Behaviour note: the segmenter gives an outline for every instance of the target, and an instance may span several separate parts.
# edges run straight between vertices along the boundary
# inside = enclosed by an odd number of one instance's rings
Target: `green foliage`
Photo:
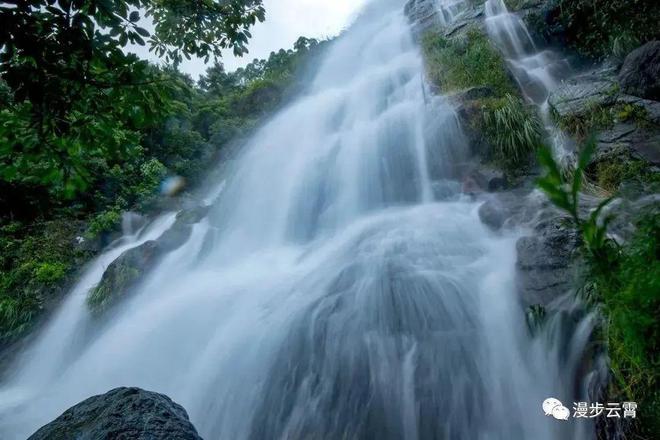
[[[589,303],[601,306],[605,316],[604,330],[613,378],[610,389],[612,400],[635,400],[649,416],[641,418],[633,427],[636,438],[651,438],[660,428],[660,372],[660,290],[660,217],[657,206],[636,222],[637,229],[630,243],[620,246],[607,237],[607,228],[611,218],[601,213],[611,199],[605,199],[586,217],[581,216],[578,204],[578,195],[583,182],[584,171],[591,158],[595,145],[592,139],[583,149],[571,179],[564,176],[549,150],[544,149],[539,154],[539,159],[546,169],[546,175],[538,181],[538,185],[555,205],[569,213],[582,236],[587,264],[585,286],[581,290]]]
[[[429,32],[424,35],[422,42],[422,46],[425,56],[429,80],[446,92],[450,92],[471,87],[484,86],[492,88],[498,97],[504,97],[507,93],[511,94],[515,92],[515,86],[508,74],[505,63],[500,53],[483,33],[475,29],[471,29],[464,36],[453,38],[446,38],[439,33]]]
[[[36,313],[37,306],[32,302],[30,298],[24,298],[22,297],[16,298],[5,296],[0,296],[0,329],[3,329],[0,333],[0,344],[13,338],[27,331],[29,328]]]
[[[55,295],[58,285],[64,281],[71,272],[77,268],[77,263],[86,259],[90,253],[72,246],[80,229],[80,222],[69,217],[26,226],[16,221],[0,226],[0,347],[28,331],[34,323],[34,319],[42,312],[45,303]]]
[[[623,247],[607,271],[593,271],[589,274],[587,289],[591,290],[602,304],[606,318],[605,332],[610,360],[610,366],[614,380],[611,393],[622,400],[636,400],[647,416],[640,419],[639,423],[634,426],[638,438],[651,438],[660,428],[660,354],[660,265],[660,216],[657,209],[637,221],[637,230],[632,240]]]
[[[608,191],[613,192],[617,191],[622,183],[628,181],[635,181],[644,184],[649,184],[658,183],[660,178],[657,172],[651,171],[649,164],[643,161],[639,160],[619,158],[598,162],[595,167],[595,175],[598,186]]]
[[[68,269],[67,265],[61,262],[45,262],[38,265],[35,271],[35,276],[38,281],[45,284],[50,284],[54,283],[63,279],[66,274],[67,269]]]
[[[632,122],[639,126],[644,126],[648,124],[649,115],[646,109],[640,105],[627,103],[621,103],[613,105],[602,105],[598,103],[590,103],[584,112],[566,117],[561,118],[554,113],[554,117],[561,129],[574,135],[579,139],[583,139],[591,133],[602,130],[612,128],[616,123],[623,122]]]
[[[495,149],[495,160],[509,168],[514,168],[527,163],[530,155],[542,142],[542,124],[535,112],[520,99],[508,94],[502,100],[498,100],[485,108],[484,117],[486,135]]]
[[[657,18],[660,14],[660,3],[656,0],[555,0],[548,15],[550,28],[547,32],[559,36],[569,45],[585,56],[599,58],[611,55],[621,56],[643,43],[660,38],[660,29],[657,24]]]
[[[13,105],[0,107],[0,179],[12,185],[47,185],[56,197],[71,196],[93,184],[93,170],[87,165],[96,161],[123,158],[136,154],[142,130],[157,125],[175,110],[171,105],[180,85],[173,76],[124,51],[128,44],[149,45],[154,52],[176,63],[184,56],[219,57],[223,49],[232,48],[237,55],[245,54],[250,28],[257,21],[263,21],[265,13],[260,0],[201,1],[187,0],[80,0],[73,1],[24,0],[0,5],[0,71],[4,87],[9,89]],[[156,25],[154,35],[138,26],[141,11]]]
[[[121,220],[121,212],[116,209],[112,209],[101,213],[95,216],[93,220],[91,220],[89,228],[89,232],[92,238],[97,235],[105,232],[109,232],[117,229],[120,224]]]

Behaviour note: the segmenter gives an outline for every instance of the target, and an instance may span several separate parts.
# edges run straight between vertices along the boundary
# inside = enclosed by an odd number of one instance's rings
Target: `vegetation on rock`
[[[486,109],[484,116],[484,129],[494,148],[494,158],[506,169],[512,169],[528,163],[530,156],[542,142],[543,128],[540,120],[535,114],[533,109],[526,105],[522,100],[508,94],[502,100],[492,102]]]
[[[422,43],[429,79],[445,93],[449,93],[472,88],[483,88],[490,92],[472,100],[472,105],[478,108],[470,122],[471,129],[482,134],[491,149],[485,152],[485,159],[494,162],[509,173],[515,173],[529,163],[530,154],[541,143],[542,125],[534,110],[524,103],[517,87],[507,69],[506,63],[500,53],[492,44],[483,32],[475,28],[471,29],[453,38],[447,38],[442,33],[428,32],[423,36]]]
[[[646,109],[639,105],[632,103],[617,103],[613,105],[609,105],[596,102],[591,102],[587,106],[582,113],[559,116],[555,111],[553,114],[556,121],[561,129],[577,137],[578,139],[583,140],[596,131],[612,128],[616,123],[623,122],[631,122],[639,126],[643,126],[648,124],[648,115]]]
[[[71,218],[60,218],[46,221],[36,221],[28,225],[18,222],[3,223],[0,227],[0,347],[29,330],[35,319],[44,309],[56,294],[60,285],[65,285],[75,267],[90,256],[90,252],[76,246],[75,238],[82,227],[81,222]]]
[[[610,400],[636,401],[648,416],[639,419],[633,428],[640,438],[649,438],[660,429],[660,341],[660,225],[660,217],[657,206],[637,219],[635,236],[628,243],[620,244],[609,237],[607,228],[613,217],[602,213],[612,199],[605,199],[586,218],[580,215],[578,195],[583,185],[586,168],[595,149],[595,144],[592,139],[582,150],[576,169],[570,179],[564,175],[548,150],[542,149],[539,158],[546,170],[546,175],[538,181],[539,186],[556,206],[569,213],[576,227],[581,233],[587,267],[580,293],[590,306],[601,308],[603,313],[602,332],[609,356],[611,373],[613,377],[609,390]]]
[[[601,58],[613,55],[619,57],[624,56],[633,49],[646,42],[660,38],[660,29],[657,24],[657,18],[660,14],[660,3],[655,0],[548,0],[543,15],[537,15],[531,18],[537,29],[549,39],[558,40],[584,56],[591,58]]]
[[[430,80],[446,93],[478,86],[486,86],[492,88],[498,96],[502,97],[508,93],[515,93],[516,89],[515,85],[508,73],[505,62],[498,50],[494,47],[485,34],[477,29],[471,29],[465,33],[453,38],[447,38],[443,34],[435,32],[429,32],[424,35],[422,45],[427,65],[427,73]]]

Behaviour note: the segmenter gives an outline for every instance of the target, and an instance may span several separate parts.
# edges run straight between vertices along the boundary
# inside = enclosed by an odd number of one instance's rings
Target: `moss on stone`
[[[136,268],[127,266],[120,266],[114,272],[111,280],[105,280],[91,290],[87,299],[87,303],[91,310],[96,314],[100,314],[114,304],[127,288],[137,281],[141,277],[142,272]]]
[[[565,116],[559,116],[556,111],[552,111],[553,118],[561,129],[575,136],[581,140],[585,138],[591,133],[612,128],[616,123],[625,122],[631,122],[642,128],[649,124],[647,109],[639,105],[631,103],[618,103],[614,105],[603,105],[595,102],[587,105],[585,110],[579,114],[573,114]]]
[[[43,262],[38,264],[36,268],[34,273],[37,281],[50,285],[56,283],[64,278],[68,269],[68,265],[66,263],[59,261],[53,262]]]
[[[621,184],[628,181],[636,181],[643,184],[650,184],[657,183],[660,176],[656,173],[652,172],[649,164],[643,161],[639,160],[618,158],[599,162],[595,165],[595,169],[594,173],[598,186],[610,192],[614,192],[618,190]]]
[[[88,306],[95,315],[100,316],[119,302],[128,295],[133,287],[143,279],[145,275],[162,254],[163,248],[155,241],[147,241],[139,246],[126,251],[107,268],[99,284],[90,291],[87,300]]]

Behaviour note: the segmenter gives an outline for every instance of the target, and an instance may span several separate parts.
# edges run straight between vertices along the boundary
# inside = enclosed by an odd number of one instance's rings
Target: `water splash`
[[[255,135],[225,181],[206,198],[214,203],[211,216],[195,226],[187,243],[164,259],[106,323],[89,321],[83,295],[99,279],[103,264],[93,265],[93,276],[83,277],[34,347],[20,359],[21,373],[0,388],[0,436],[20,440],[76,402],[116,386],[129,385],[164,392],[186,407],[204,439],[292,438],[441,439],[584,438],[589,425],[549,420],[541,411],[541,401],[552,394],[568,400],[574,395],[562,376],[559,364],[534,347],[514,291],[515,236],[494,237],[478,220],[477,205],[457,192],[455,166],[465,159],[467,148],[453,109],[442,97],[430,97],[422,80],[422,61],[402,12],[402,1],[389,0],[371,4],[353,27],[331,47],[306,93],[278,114]],[[154,235],[173,220],[165,216],[141,240]],[[115,248],[101,258],[115,259],[123,248]]]

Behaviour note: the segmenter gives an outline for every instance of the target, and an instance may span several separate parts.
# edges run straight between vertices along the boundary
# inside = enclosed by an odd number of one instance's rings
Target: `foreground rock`
[[[619,82],[623,90],[627,93],[636,96],[657,101],[660,100],[660,41],[652,41],[631,52],[626,58],[619,74]]]
[[[117,388],[105,394],[92,397],[72,407],[52,422],[44,426],[31,436],[28,440],[139,440],[202,440],[195,428],[190,422],[185,409],[164,395],[135,388]]]

